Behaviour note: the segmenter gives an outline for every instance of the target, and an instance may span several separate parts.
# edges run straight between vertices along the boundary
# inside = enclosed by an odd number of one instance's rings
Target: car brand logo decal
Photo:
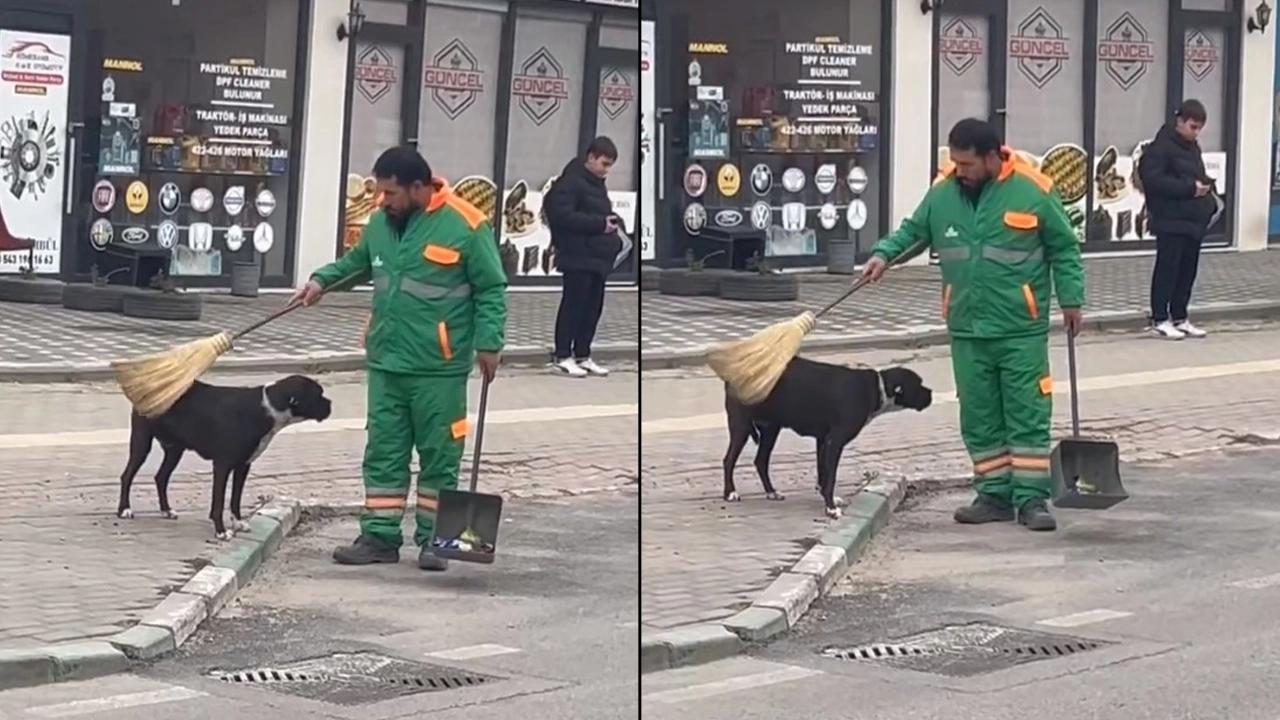
[[[540,48],[531,55],[520,65],[519,72],[514,75],[512,83],[512,94],[518,98],[518,104],[522,111],[535,125],[540,126],[553,116],[570,96],[568,80],[562,67],[546,46]]]
[[[634,91],[630,76],[621,69],[616,67],[605,67],[602,72],[600,88],[600,106],[606,116],[612,120],[618,119],[634,101]]]
[[[192,209],[199,213],[204,213],[208,212],[212,209],[214,202],[214,195],[208,188],[200,187],[193,191],[190,199]]]
[[[164,249],[171,249],[177,245],[179,233],[179,229],[177,225],[174,221],[166,219],[161,222],[157,229],[157,242],[160,247]]]
[[[116,198],[116,191],[114,185],[108,180],[104,179],[97,182],[93,188],[92,199],[92,205],[97,212],[104,214],[109,213],[115,204]]]
[[[238,252],[243,246],[245,238],[243,229],[238,225],[234,224],[229,226],[226,230],[225,242],[228,249],[232,252]]]
[[[229,187],[225,192],[223,202],[224,208],[228,215],[232,217],[238,216],[244,208],[246,200],[245,186],[240,185]]]
[[[827,230],[833,229],[837,224],[839,215],[835,205],[831,203],[826,203],[820,208],[819,215],[819,220],[822,227]]]
[[[198,252],[204,252],[212,249],[213,231],[213,227],[209,223],[203,222],[197,222],[190,225],[188,229],[188,245],[191,250]]]
[[[484,75],[477,58],[460,39],[454,38],[435,54],[424,70],[424,87],[430,89],[432,100],[450,121],[455,120],[474,105],[485,89]]]
[[[270,189],[261,189],[255,198],[255,208],[259,215],[264,218],[270,217],[276,208],[276,198]]]
[[[399,83],[398,70],[394,61],[389,54],[378,45],[368,45],[356,59],[354,78],[357,90],[370,104],[376,104]]]
[[[773,174],[771,169],[768,165],[761,163],[753,167],[750,178],[752,188],[756,195],[763,196],[767,195],[773,187]]]
[[[864,201],[860,199],[855,199],[850,204],[847,210],[847,221],[850,227],[856,231],[860,230],[866,225],[868,212],[867,207]]]
[[[261,254],[265,254],[271,250],[274,240],[274,231],[271,225],[265,221],[257,225],[253,234],[253,243],[256,250]]]
[[[136,215],[145,212],[149,202],[149,192],[146,185],[141,181],[134,181],[127,187],[125,199],[126,206],[131,213]]]
[[[726,209],[718,212],[715,216],[715,224],[721,227],[735,227],[743,223],[744,218],[742,213],[737,210],[731,209]]]
[[[796,202],[787,203],[782,206],[782,225],[784,230],[791,231],[800,231],[805,229],[806,217],[806,207],[804,203]]]
[[[685,170],[683,183],[686,194],[693,198],[701,197],[704,193],[707,187],[708,182],[706,170],[700,164],[692,164]]]
[[[767,202],[759,201],[752,205],[751,218],[752,226],[758,230],[764,230],[771,226],[772,222],[772,209]]]
[[[691,235],[698,235],[705,226],[707,218],[707,214],[704,206],[698,203],[693,203],[688,206],[684,214],[684,225],[687,232]]]
[[[150,238],[150,233],[145,227],[133,226],[123,230],[121,234],[121,240],[128,244],[137,245],[145,243]]]
[[[859,195],[865,191],[868,185],[868,176],[864,168],[860,166],[854,165],[849,170],[846,178],[848,187],[854,195]]]
[[[163,185],[157,196],[157,201],[160,208],[165,215],[172,215],[179,209],[181,202],[181,193],[177,183],[170,182]]]
[[[731,163],[728,163],[721,166],[717,174],[717,184],[721,196],[727,198],[735,196],[738,192],[740,187],[740,174],[737,166]]]
[[[113,238],[114,231],[111,222],[104,218],[95,221],[92,225],[90,231],[90,240],[93,247],[97,250],[102,251],[110,244]]]
[[[837,183],[837,169],[835,164],[830,163],[821,165],[815,173],[814,180],[815,186],[823,196],[829,194],[835,189]]]
[[[802,191],[806,183],[805,173],[800,168],[792,167],[783,172],[782,183],[783,187],[787,192],[794,193],[798,193]]]
[[[101,87],[101,102],[108,103],[115,101],[116,83],[112,77],[108,76],[103,79]]]

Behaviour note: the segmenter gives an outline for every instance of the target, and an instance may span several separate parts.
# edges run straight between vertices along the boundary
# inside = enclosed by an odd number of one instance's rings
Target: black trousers
[[[1177,322],[1188,320],[1188,307],[1197,273],[1202,243],[1202,237],[1176,234],[1157,234],[1157,252],[1151,287],[1151,313],[1153,324],[1169,320]]]
[[[591,346],[603,309],[605,293],[605,276],[593,272],[569,270],[562,274],[563,291],[555,325],[555,354],[557,361],[568,358],[585,359],[591,357]]]

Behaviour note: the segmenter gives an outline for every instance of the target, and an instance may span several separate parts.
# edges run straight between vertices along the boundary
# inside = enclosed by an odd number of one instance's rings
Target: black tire
[[[724,274],[713,271],[665,270],[660,273],[658,284],[660,293],[665,295],[682,296],[715,296],[719,291],[720,281]]]
[[[659,268],[652,266],[642,265],[640,271],[640,288],[642,292],[653,291],[659,290],[659,283],[662,272]]]
[[[790,275],[744,273],[725,277],[720,284],[720,297],[727,300],[748,301],[795,301],[798,297],[799,283],[797,277]]]
[[[26,279],[19,277],[2,277],[0,281],[0,301],[35,304],[61,304],[64,285],[62,281],[40,278]]]
[[[68,309],[91,312],[108,312],[119,313],[123,311],[123,299],[129,288],[121,286],[97,286],[90,284],[67,284],[62,295],[62,306]]]
[[[202,296],[191,293],[169,293],[147,290],[136,290],[125,294],[123,298],[123,315],[130,317],[169,320],[192,321],[199,320],[202,315]]]

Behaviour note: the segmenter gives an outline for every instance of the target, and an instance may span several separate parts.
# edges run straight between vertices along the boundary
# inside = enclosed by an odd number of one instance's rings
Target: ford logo
[[[137,245],[145,243],[149,238],[149,234],[148,230],[142,227],[130,227],[121,232],[121,238],[125,243]]]
[[[741,224],[744,218],[741,212],[734,210],[722,210],[715,215],[715,222],[718,226],[725,227],[733,227]]]

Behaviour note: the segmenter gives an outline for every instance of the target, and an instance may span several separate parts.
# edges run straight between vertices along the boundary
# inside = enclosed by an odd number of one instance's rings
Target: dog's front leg
[[[766,499],[776,501],[784,500],[785,496],[777,492],[770,479],[769,468],[772,453],[782,429],[782,425],[764,425],[759,427],[758,449],[755,459],[755,465],[766,495]]]
[[[167,491],[172,474],[178,465],[185,452],[181,446],[171,445],[164,447],[164,456],[160,467],[155,478],[161,515],[168,519],[177,519],[178,514],[172,510],[168,498]]]
[[[213,469],[213,493],[210,517],[214,525],[215,537],[220,540],[231,540],[234,533],[226,529],[224,522],[224,512],[226,497],[226,487],[228,478],[231,472],[231,467],[215,463]]]
[[[241,532],[249,530],[249,524],[244,521],[241,511],[241,504],[242,494],[250,468],[249,463],[235,468],[232,477],[231,513],[233,518],[233,527],[235,531]]]

